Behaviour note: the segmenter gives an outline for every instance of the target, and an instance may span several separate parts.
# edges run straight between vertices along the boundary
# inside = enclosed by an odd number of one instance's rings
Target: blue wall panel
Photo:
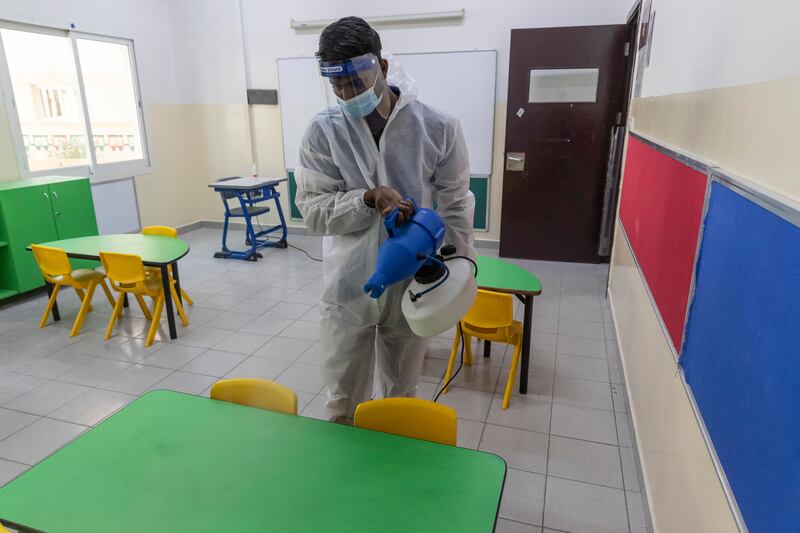
[[[800,532],[800,229],[716,181],[712,185],[696,276],[696,291],[690,311],[681,363],[747,526],[753,532]]]

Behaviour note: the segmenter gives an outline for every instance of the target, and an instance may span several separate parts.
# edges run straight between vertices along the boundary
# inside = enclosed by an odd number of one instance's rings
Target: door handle
[[[525,152],[508,152],[506,156],[506,171],[525,171]]]

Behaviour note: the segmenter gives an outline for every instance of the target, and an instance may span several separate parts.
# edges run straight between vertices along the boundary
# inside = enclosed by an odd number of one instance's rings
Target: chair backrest
[[[388,398],[363,402],[357,406],[354,418],[354,426],[362,428],[415,438],[450,445],[456,445],[457,431],[457,418],[456,413],[452,408],[426,400],[415,398]]]
[[[177,236],[177,229],[167,226],[147,226],[142,229],[142,234],[147,235],[163,236],[167,237],[176,238]]]
[[[63,249],[32,244],[31,249],[37,264],[47,280],[52,282],[55,277],[68,275],[73,271],[68,257]]]
[[[474,303],[463,320],[465,322],[471,326],[487,330],[500,328],[510,326],[513,322],[513,295],[483,290],[478,290],[478,294]]]
[[[212,399],[226,401],[239,404],[293,415],[297,415],[297,396],[293,390],[280,384],[266,380],[250,378],[237,378],[217,381],[211,388],[210,395]]]
[[[107,252],[100,252],[100,258],[107,277],[116,286],[121,284],[126,285],[137,284],[145,281],[146,277],[144,267],[140,256],[136,255]]]

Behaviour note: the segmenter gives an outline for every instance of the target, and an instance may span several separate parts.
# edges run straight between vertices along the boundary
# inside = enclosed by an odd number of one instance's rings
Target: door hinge
[[[629,56],[630,50],[630,42],[626,42],[624,46],[624,55],[625,57]]]
[[[621,112],[617,112],[616,115],[615,122],[617,126],[621,125],[622,114]]]

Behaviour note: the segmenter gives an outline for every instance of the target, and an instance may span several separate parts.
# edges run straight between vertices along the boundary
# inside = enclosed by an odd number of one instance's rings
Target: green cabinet
[[[43,279],[31,252],[25,250],[30,244],[98,234],[89,178],[55,177],[45,177],[11,182],[0,182],[0,299],[43,286]],[[74,268],[93,268],[97,262],[72,260]]]

